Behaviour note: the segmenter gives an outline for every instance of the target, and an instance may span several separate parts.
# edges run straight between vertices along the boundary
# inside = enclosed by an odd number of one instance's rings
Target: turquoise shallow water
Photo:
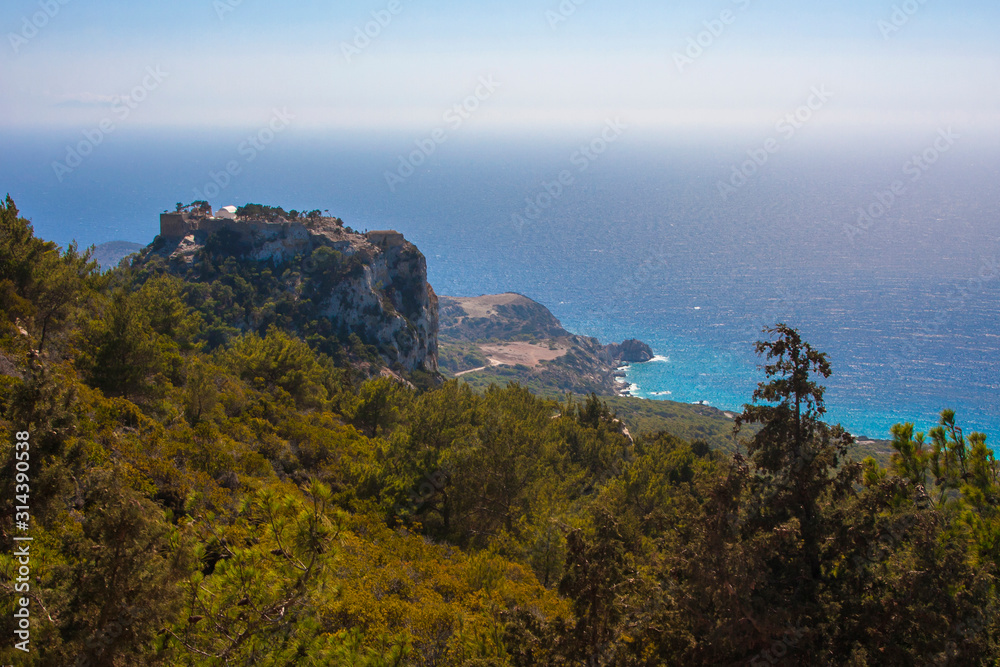
[[[629,335],[634,334],[651,344],[659,359],[629,367],[626,374],[634,395],[645,398],[707,403],[720,409],[740,411],[763,376],[752,344],[764,336],[760,329],[779,321],[793,323],[813,346],[829,355],[835,374],[823,382],[827,387],[828,420],[846,425],[854,434],[886,439],[893,424],[912,420],[920,431],[936,425],[942,408],[955,409],[966,428],[1000,435],[997,405],[998,380],[997,285],[983,282],[981,295],[961,309],[949,308],[949,292],[932,283],[919,288],[911,281],[884,281],[875,293],[868,286],[812,285],[806,290],[811,296],[801,303],[789,303],[748,292],[741,293],[739,303],[705,301],[706,305],[674,308],[666,304],[646,310],[626,308],[634,323]],[[597,321],[573,322],[577,330],[597,331],[609,338],[626,334],[617,324],[605,332]],[[942,326],[927,326],[943,318]]]
[[[426,253],[431,281],[438,293],[459,296],[516,290],[547,305],[569,330],[613,342],[634,337],[647,341],[664,360],[632,367],[628,374],[638,396],[709,404],[738,411],[761,378],[752,346],[764,325],[783,321],[800,329],[813,346],[830,354],[835,373],[827,383],[829,417],[859,434],[885,438],[892,423],[914,420],[920,430],[933,426],[942,407],[955,409],[966,430],[984,430],[995,444],[1000,432],[1000,153],[966,144],[955,149],[860,236],[844,231],[900,173],[909,151],[885,146],[860,153],[793,145],[726,201],[720,198],[717,184],[752,143],[655,144],[627,135],[593,163],[524,225],[512,223],[572,163],[573,150],[587,137],[518,141],[456,136],[392,192],[384,177],[418,136],[324,136],[288,130],[212,199],[214,206],[259,202],[301,209],[328,209],[357,229],[399,228]],[[60,182],[51,168],[75,134],[0,136],[0,181],[44,238],[87,244],[119,239],[147,243],[157,234],[159,212],[192,199],[238,152],[245,131],[163,135],[121,129]]]

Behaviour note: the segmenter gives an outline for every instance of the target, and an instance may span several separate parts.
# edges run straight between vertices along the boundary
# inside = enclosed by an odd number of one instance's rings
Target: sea
[[[149,244],[158,232],[158,213],[204,198],[216,206],[254,202],[304,210],[327,210],[358,231],[392,228],[403,232],[427,257],[430,282],[439,294],[459,296],[515,291],[545,304],[569,330],[608,342],[637,338],[653,346],[657,359],[627,368],[633,395],[652,400],[696,402],[738,412],[764,377],[753,345],[777,322],[793,325],[814,348],[828,354],[834,373],[825,383],[827,418],[860,436],[887,440],[892,424],[911,422],[922,432],[936,425],[942,409],[954,409],[964,432],[982,431],[996,447],[1000,432],[1000,150],[973,140],[945,139],[947,128],[930,127],[925,135],[881,142],[868,137],[786,142],[776,154],[760,150],[767,135],[647,136],[626,130],[615,133],[599,120],[590,131],[504,135],[466,130],[429,143],[430,132],[331,132],[292,127],[279,133],[229,129],[195,131],[119,128],[94,145],[81,131],[0,133],[0,196],[8,191],[40,237],[84,246],[119,240]]]

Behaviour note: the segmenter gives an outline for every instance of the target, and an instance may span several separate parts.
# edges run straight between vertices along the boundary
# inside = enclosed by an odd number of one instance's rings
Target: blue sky
[[[251,127],[266,122],[274,108],[289,109],[300,126],[348,130],[428,128],[440,123],[443,113],[475,93],[480,77],[493,77],[501,86],[470,115],[469,123],[484,130],[517,131],[583,127],[616,115],[649,132],[706,132],[770,126],[808,101],[813,86],[826,86],[834,95],[815,115],[815,124],[834,133],[855,128],[925,133],[929,127],[952,124],[994,135],[1000,127],[1000,40],[996,39],[1000,10],[996,2],[909,0],[909,15],[900,0],[824,0],[806,3],[787,0],[720,0],[676,3],[594,0],[475,2],[399,0],[399,10],[369,43],[346,55],[343,48],[391,1],[174,0],[170,2],[58,0],[6,0],[0,8],[0,128],[87,128],[122,110],[122,98],[147,83],[140,102],[129,105],[129,124],[156,127]],[[705,47],[685,53],[699,33]],[[149,68],[163,73],[162,81],[148,78]]]

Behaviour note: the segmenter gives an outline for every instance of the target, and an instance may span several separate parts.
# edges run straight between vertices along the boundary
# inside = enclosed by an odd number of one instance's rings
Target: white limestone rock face
[[[368,334],[362,338],[377,340],[380,349],[389,352],[386,358],[408,370],[420,369],[437,372],[438,299],[427,281],[426,259],[414,245],[405,241],[397,245],[374,244],[367,240],[360,250],[364,256],[371,252],[371,260],[361,263],[361,275],[339,282],[326,300],[323,315],[333,321],[346,322],[352,331],[363,331]],[[346,248],[345,256],[359,248]]]
[[[334,329],[357,333],[364,342],[375,345],[388,365],[408,372],[418,370],[437,372],[438,354],[438,300],[427,280],[426,260],[422,253],[399,233],[390,231],[361,234],[345,230],[337,220],[331,218],[270,222],[258,220],[203,218],[165,214],[161,219],[161,234],[151,248],[151,252],[167,259],[170,265],[182,272],[194,269],[199,253],[208,247],[213,252],[231,255],[241,261],[267,262],[279,266],[288,262],[301,262],[301,271],[324,279],[323,284],[329,283],[329,292],[320,298],[319,315],[329,319]],[[315,253],[319,248],[327,248],[331,252]]]

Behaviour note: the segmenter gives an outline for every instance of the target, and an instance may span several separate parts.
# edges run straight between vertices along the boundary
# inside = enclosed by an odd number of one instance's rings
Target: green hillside
[[[776,326],[759,345],[767,370],[752,404],[735,420],[706,407],[547,392],[516,384],[473,385],[428,371],[436,347],[401,312],[423,288],[418,252],[407,246],[398,272],[415,291],[369,284],[358,276],[392,249],[356,239],[357,261],[322,253],[332,270],[320,270],[314,252],[229,253],[226,239],[208,234],[184,271],[154,256],[160,240],[131,265],[102,274],[87,254],[38,239],[8,196],[0,212],[0,451],[8,472],[0,484],[0,583],[4,590],[0,662],[17,665],[188,666],[244,665],[475,666],[843,665],[997,664],[1000,470],[982,435],[964,432],[951,411],[923,434],[909,424],[895,428],[891,461],[857,460],[852,436],[821,421],[828,360],[788,327]],[[409,309],[432,323],[434,299]],[[407,340],[427,357],[406,368]],[[739,452],[731,439],[735,422],[743,423]],[[345,291],[337,309],[324,305],[337,289]]]

